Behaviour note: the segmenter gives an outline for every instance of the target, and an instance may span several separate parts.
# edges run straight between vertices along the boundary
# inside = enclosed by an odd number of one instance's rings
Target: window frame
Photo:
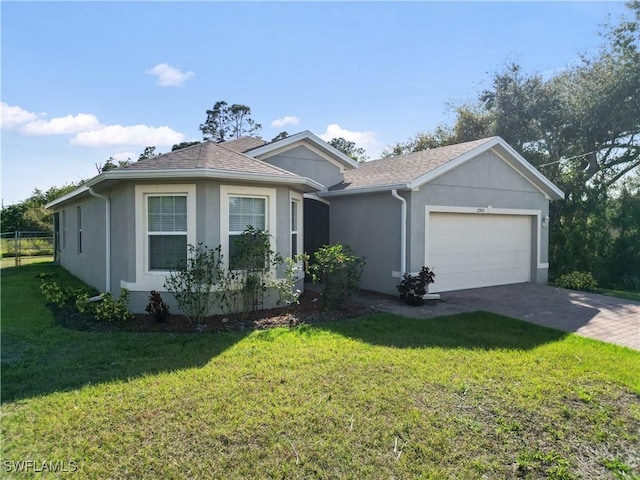
[[[126,288],[137,287],[138,290],[164,290],[164,282],[170,270],[149,270],[149,236],[158,235],[158,231],[150,234],[148,222],[148,197],[175,196],[186,196],[187,216],[187,245],[196,245],[196,184],[150,184],[148,185],[135,185],[135,192],[136,258],[136,285],[127,284]],[[184,235],[183,231],[178,233]]]
[[[292,259],[294,255],[293,252],[294,251],[293,244],[293,234],[297,235],[296,240],[296,248],[297,254],[303,253],[303,208],[303,196],[296,192],[290,192],[289,199],[289,224],[290,228],[289,237],[289,254]],[[296,204],[296,224],[294,230],[292,206]]]
[[[277,192],[275,188],[222,185],[220,187],[220,240],[221,250],[223,257],[223,264],[225,268],[229,268],[229,245],[230,235],[234,234],[236,235],[242,232],[230,231],[229,219],[230,211],[230,197],[253,198],[265,199],[266,203],[265,208],[265,231],[269,233],[271,249],[277,253],[277,249],[276,234],[277,236],[276,196]]]
[[[61,251],[66,249],[67,241],[67,224],[66,213],[66,209],[63,209],[61,213],[62,232],[61,247]]]
[[[77,221],[76,225],[77,227],[77,254],[80,255],[83,253],[82,234],[82,217],[83,209],[81,204],[76,207]]]

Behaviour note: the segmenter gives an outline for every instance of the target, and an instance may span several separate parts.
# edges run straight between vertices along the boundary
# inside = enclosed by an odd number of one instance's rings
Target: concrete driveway
[[[387,311],[407,316],[427,318],[458,313],[482,310],[496,313],[591,338],[635,349],[640,351],[640,302],[596,294],[562,289],[554,287],[531,284],[518,284],[442,293],[441,300],[432,302],[422,307],[411,307],[399,302],[397,298],[366,293],[361,294],[357,301],[378,310]]]

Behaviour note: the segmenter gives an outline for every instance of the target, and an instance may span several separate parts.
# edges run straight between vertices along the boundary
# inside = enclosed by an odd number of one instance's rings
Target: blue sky
[[[613,24],[626,9],[622,2],[326,2],[232,3],[210,2],[1,2],[2,96],[2,199],[5,206],[26,199],[36,187],[43,190],[96,175],[95,163],[102,164],[108,157],[136,159],[146,145],[157,145],[157,152],[167,152],[175,142],[201,139],[198,127],[205,119],[205,111],[219,100],[251,106],[253,119],[264,125],[260,135],[268,141],[283,129],[291,133],[308,130],[327,139],[340,135],[365,148],[370,158],[376,158],[386,146],[453,120],[449,105],[472,101],[480,90],[490,86],[491,74],[510,61],[520,62],[527,71],[548,75],[578,61],[580,54],[594,52],[603,41],[599,34],[610,13]]]

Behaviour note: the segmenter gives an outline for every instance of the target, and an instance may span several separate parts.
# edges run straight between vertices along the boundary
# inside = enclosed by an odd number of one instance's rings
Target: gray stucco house
[[[249,137],[221,143],[206,142],[99,174],[74,191],[48,204],[53,211],[59,263],[73,274],[102,291],[117,292],[123,287],[131,291],[131,311],[143,312],[150,290],[164,291],[165,267],[185,258],[187,244],[221,245],[226,259],[234,239],[248,224],[270,232],[273,249],[287,257],[303,251],[311,253],[323,244],[339,242],[351,245],[356,254],[367,258],[361,287],[394,295],[402,272],[417,272],[424,264],[437,272],[432,292],[523,282],[546,283],[548,268],[548,201],[562,199],[565,195],[498,136],[491,138],[358,164],[307,130],[272,143]]]

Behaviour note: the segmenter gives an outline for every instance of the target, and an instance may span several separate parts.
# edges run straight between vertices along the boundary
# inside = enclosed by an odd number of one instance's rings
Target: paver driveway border
[[[635,349],[640,351],[640,302],[592,293],[569,290],[550,286],[525,283],[441,293],[441,299],[420,307],[407,306],[394,297],[371,294],[365,292],[358,297],[357,302],[376,309],[413,317],[430,318],[445,315],[482,310],[488,311],[591,338]]]

